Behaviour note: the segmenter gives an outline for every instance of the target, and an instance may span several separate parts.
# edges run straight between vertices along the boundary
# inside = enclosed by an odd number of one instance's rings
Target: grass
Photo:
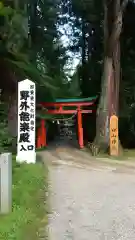
[[[13,159],[13,203],[12,212],[5,216],[0,216],[0,240],[34,240],[38,239],[37,232],[41,226],[41,222],[44,218],[44,224],[47,225],[47,202],[45,198],[45,191],[47,191],[47,168],[43,167],[42,163],[30,164],[23,164],[19,165],[15,163],[15,159]]]
[[[103,153],[101,152],[96,156],[94,157],[99,158],[103,158],[108,159],[108,158],[112,160],[121,160],[125,161],[130,160],[135,160],[135,149],[122,149],[121,154],[119,156],[115,157],[116,156],[111,156],[107,153]],[[89,148],[87,146],[84,150],[90,154],[92,157],[92,154]]]
[[[135,149],[122,149],[122,152],[119,156],[115,157],[111,156],[107,154],[101,154],[103,153],[99,154],[99,156],[97,157],[109,158],[113,160],[124,160],[122,161],[130,160],[134,160],[135,158]]]
[[[46,150],[46,147],[40,147],[42,148],[38,148],[37,147],[36,152],[41,152]]]

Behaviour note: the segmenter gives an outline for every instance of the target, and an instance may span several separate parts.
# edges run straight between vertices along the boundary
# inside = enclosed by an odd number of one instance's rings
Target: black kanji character
[[[30,129],[32,130],[30,131],[34,131],[34,127],[32,125]]]
[[[30,118],[34,118],[35,117],[33,113],[32,115],[31,113]]]
[[[31,95],[34,95],[34,91],[32,89],[30,92]]]
[[[32,125],[34,125],[34,121],[32,119],[30,123]]]
[[[112,144],[116,144],[116,139],[114,139],[113,141],[112,139]]]
[[[20,151],[27,151],[27,150],[22,144],[21,147]]]
[[[112,128],[112,132],[116,132],[117,129],[116,128]]]
[[[27,105],[27,101],[22,102],[24,101],[22,101],[20,107],[21,112],[22,110],[27,111],[27,109],[30,107]]]
[[[31,96],[30,99],[32,101],[34,101],[34,96]]]
[[[20,116],[20,121],[29,121],[30,119],[30,114],[26,112],[22,112],[18,115]]]
[[[26,133],[22,133],[20,134],[20,138],[19,142],[30,142],[29,139],[30,136],[28,132]]]
[[[30,85],[30,89],[34,89],[34,85]]]
[[[29,112],[34,113],[34,109],[33,108],[29,110],[31,111]]]
[[[113,134],[111,137],[112,138],[116,138],[116,135]]]
[[[25,122],[21,123],[20,124],[20,130],[21,132],[25,132],[30,130],[29,125],[29,123]]]
[[[35,148],[34,147],[33,145],[29,145],[27,149],[30,151],[31,151]]]
[[[21,99],[21,100],[25,100],[26,101],[29,97],[29,91],[20,91]]]
[[[33,108],[34,106],[34,102],[32,102],[30,103]]]

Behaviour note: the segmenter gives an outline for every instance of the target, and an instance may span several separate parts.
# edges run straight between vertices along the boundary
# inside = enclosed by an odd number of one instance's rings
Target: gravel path
[[[85,166],[85,167],[65,161],[59,161],[59,164],[52,164],[49,166],[50,172],[50,200],[52,213],[49,217],[49,240],[116,240],[135,240],[135,170],[130,168],[130,171],[123,171],[123,167],[113,166],[108,165],[104,166],[101,164],[94,166]]]

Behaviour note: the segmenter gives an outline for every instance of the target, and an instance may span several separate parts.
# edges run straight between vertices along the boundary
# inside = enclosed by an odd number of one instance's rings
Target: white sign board
[[[17,151],[17,155],[16,160],[19,162],[35,163],[36,162],[35,143],[35,105],[36,99],[35,94],[36,90],[35,87],[35,83],[27,79],[18,83],[18,132]]]

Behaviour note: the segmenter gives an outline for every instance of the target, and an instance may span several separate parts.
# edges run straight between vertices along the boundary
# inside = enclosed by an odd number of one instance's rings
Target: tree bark
[[[117,39],[116,42],[115,48],[113,54],[113,58],[114,74],[114,91],[113,91],[115,95],[114,98],[114,114],[118,116],[119,99],[119,92],[120,76],[120,39]],[[115,0],[114,13],[116,19],[117,17],[119,12],[120,6],[120,0]]]
[[[94,144],[99,147],[99,151],[104,151],[104,152],[108,151],[109,145],[109,130],[110,116],[114,114],[118,115],[119,92],[120,72],[120,36],[122,28],[122,20],[123,12],[125,8],[128,1],[124,0],[120,6],[120,0],[116,0],[112,1],[108,0],[104,0],[104,46],[105,50],[104,65],[103,75],[102,78],[101,93],[99,105],[97,113],[97,117],[96,136],[94,142]]]

